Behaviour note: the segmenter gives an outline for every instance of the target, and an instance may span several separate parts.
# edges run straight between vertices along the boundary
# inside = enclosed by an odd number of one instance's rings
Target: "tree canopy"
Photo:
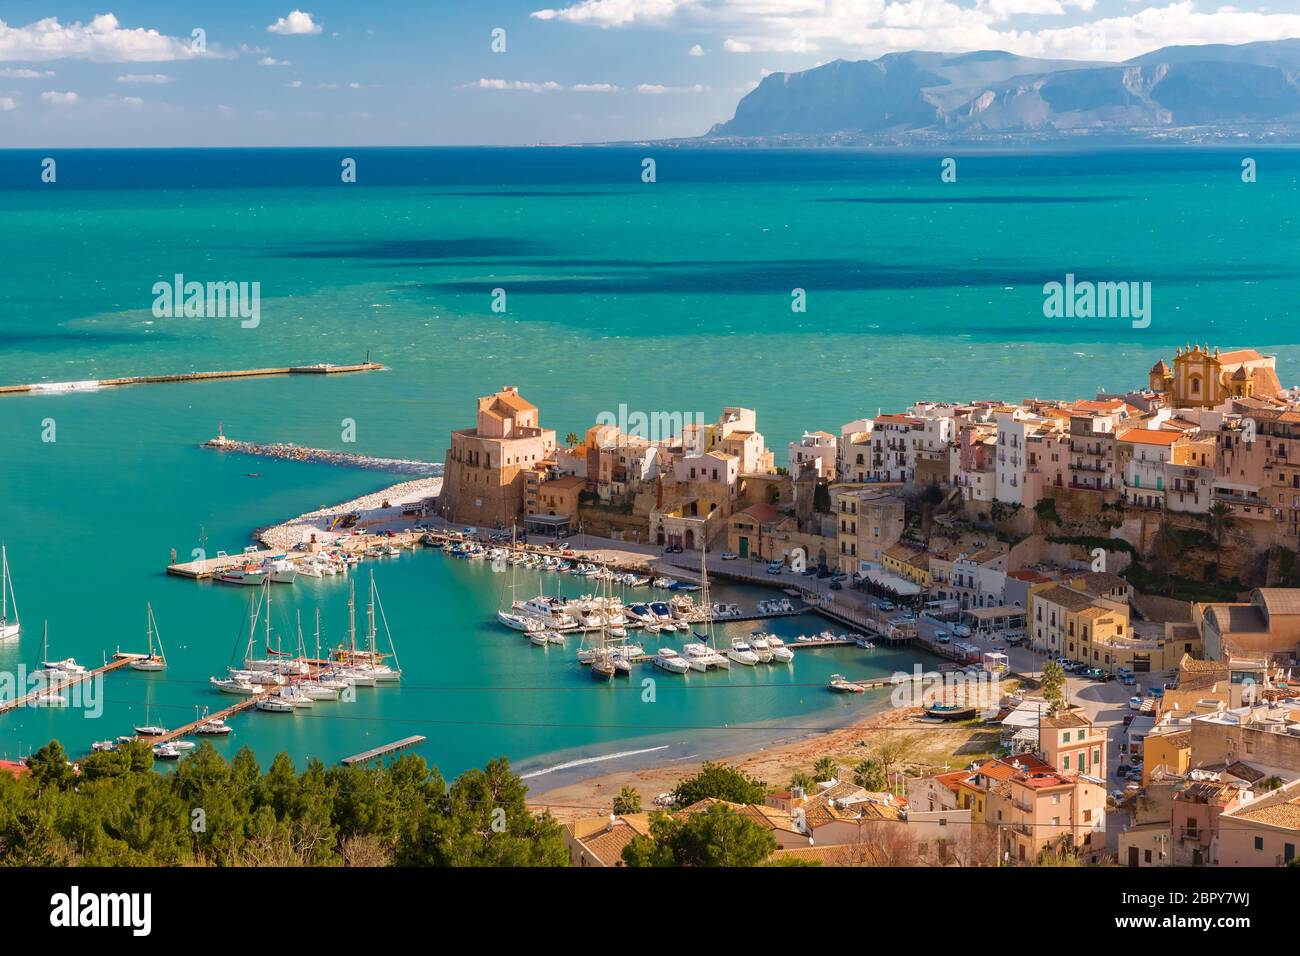
[[[0,866],[119,865],[154,866],[348,865],[561,866],[568,862],[562,829],[549,813],[535,815],[525,805],[526,787],[503,757],[463,774],[450,784],[419,755],[403,755],[384,767],[327,766],[313,759],[300,773],[286,754],[279,754],[264,773],[246,746],[228,762],[206,741],[181,760],[173,773],[155,773],[149,745],[141,741],[84,758],[75,771],[57,740],[33,754],[23,777],[0,776]]]

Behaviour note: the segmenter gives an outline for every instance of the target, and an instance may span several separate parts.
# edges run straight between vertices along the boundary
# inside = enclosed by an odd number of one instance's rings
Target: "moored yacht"
[[[7,550],[0,544],[0,640],[17,637],[20,632],[20,622],[7,560]]]
[[[773,653],[766,635],[755,631],[750,637],[748,642],[753,652],[757,657],[759,662],[765,663],[770,662],[773,658]]]
[[[793,651],[789,648],[781,638],[774,635],[767,635],[767,641],[772,654],[772,659],[777,662],[786,663],[793,661],[794,657]]]
[[[662,646],[657,652],[654,659],[655,666],[673,673],[687,673],[691,668],[690,664],[672,648]]]
[[[761,660],[747,642],[741,638],[734,638],[726,655],[731,661],[748,666],[756,665]]]

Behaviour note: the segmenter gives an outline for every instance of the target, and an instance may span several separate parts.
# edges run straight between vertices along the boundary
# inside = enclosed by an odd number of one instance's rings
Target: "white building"
[[[834,435],[824,431],[804,432],[800,441],[789,443],[789,468],[791,475],[797,476],[805,466],[812,466],[818,478],[832,480],[836,477],[837,457],[837,441]]]

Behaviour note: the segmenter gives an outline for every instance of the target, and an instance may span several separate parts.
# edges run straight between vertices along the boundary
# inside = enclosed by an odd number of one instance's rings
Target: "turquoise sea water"
[[[723,404],[752,405],[780,463],[789,439],[915,400],[1085,396],[1144,383],[1148,366],[1188,340],[1274,352],[1284,383],[1297,379],[1297,152],[1262,151],[1257,184],[1240,183],[1240,156],[1228,150],[960,157],[958,183],[940,184],[938,157],[839,153],[660,151],[657,183],[640,183],[642,150],[183,150],[58,152],[59,183],[39,183],[40,152],[0,151],[0,384],[357,359],[368,349],[390,372],[325,379],[290,378],[142,387],[79,395],[0,397],[0,536],[8,545],[24,623],[23,637],[0,648],[0,667],[37,658],[42,620],[49,620],[52,654],[98,663],[104,651],[143,646],[145,600],[152,601],[174,666],[162,677],[117,672],[105,681],[105,717],[31,710],[0,716],[0,754],[22,754],[57,734],[76,752],[150,718],[171,725],[231,701],[206,690],[236,645],[246,593],[164,577],[169,554],[198,548],[238,550],[253,528],[396,481],[375,473],[217,455],[197,448],[221,423],[235,437],[341,448],[342,420],[356,421],[356,451],[441,461],[450,429],[472,424],[475,397],[515,383],[562,436],[616,409],[717,413]],[[566,655],[537,649],[491,623],[502,579],[483,568],[422,553],[378,564],[375,571],[407,678],[402,688],[365,691],[352,707],[239,718],[230,748],[249,742],[265,762],[278,750],[330,760],[415,732],[429,737],[421,752],[451,774],[503,752],[526,765],[622,749],[629,740],[719,738],[752,721],[797,728],[828,723],[871,702],[833,699],[822,688],[832,670],[863,678],[912,662],[907,652],[805,651],[794,667],[659,680],[657,702],[642,704],[640,690],[596,688]],[[1070,272],[1082,279],[1152,282],[1153,324],[1139,331],[1122,320],[1045,320],[1040,287]],[[229,319],[154,319],[152,285],[179,272],[188,279],[261,283],[261,325],[250,330]],[[277,589],[277,628],[322,609],[328,641],[344,628],[346,588],[336,579]],[[358,158],[359,184],[338,184],[339,157]],[[807,290],[807,312],[790,312],[793,288]],[[506,289],[506,313],[490,310],[494,288]],[[821,629],[811,618],[782,631]]]

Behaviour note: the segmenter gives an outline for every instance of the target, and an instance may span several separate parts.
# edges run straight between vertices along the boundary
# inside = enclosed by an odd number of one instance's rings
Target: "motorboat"
[[[225,723],[225,721],[219,718],[213,718],[198,725],[195,732],[200,735],[223,736],[232,732],[232,728]]]
[[[156,725],[135,726],[134,730],[137,735],[143,737],[164,736],[167,732],[166,728]]]
[[[179,750],[170,744],[161,744],[152,748],[152,752],[155,759],[170,761],[179,759],[181,755]]]
[[[841,693],[864,693],[865,689],[862,685],[848,680],[841,674],[832,674],[828,686],[831,691]]]
[[[748,666],[759,664],[760,658],[743,638],[734,638],[726,655],[731,661]]]
[[[756,632],[750,635],[750,638],[748,642],[753,652],[761,663],[769,663],[773,658],[773,653],[767,639],[766,635]]]
[[[210,678],[210,685],[220,692],[236,695],[252,696],[262,692],[265,688],[254,684],[242,677],[233,676],[227,679]]]
[[[793,661],[794,657],[793,651],[788,647],[782,639],[774,635],[767,635],[767,642],[772,653],[772,657],[773,661],[781,663],[788,663]]]
[[[62,707],[67,706],[68,702],[65,696],[53,691],[45,691],[36,694],[29,702],[28,706],[35,707]]]
[[[691,669],[690,664],[672,648],[662,646],[657,652],[654,658],[654,666],[673,673],[686,673]]]

